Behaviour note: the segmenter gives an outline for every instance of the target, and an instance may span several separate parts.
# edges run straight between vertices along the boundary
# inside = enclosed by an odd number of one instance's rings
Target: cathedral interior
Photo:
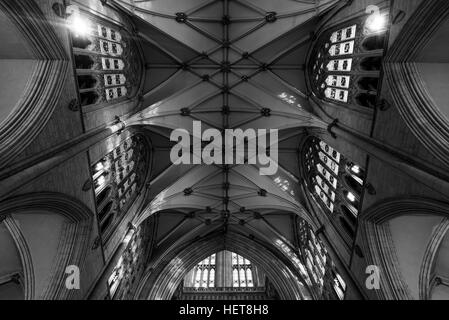
[[[449,300],[449,0],[0,0],[0,295],[3,300]],[[248,134],[229,150],[217,135],[195,141],[195,123],[201,123],[203,131],[223,133],[238,129]],[[174,163],[172,154],[179,142],[172,132],[182,132],[193,139],[183,151],[194,159],[188,163]],[[205,149],[216,159],[223,160],[226,151],[239,151],[247,146],[248,152],[240,161],[203,161]],[[265,145],[266,157],[254,158],[249,146],[254,142],[258,151]],[[278,168],[269,174],[260,174],[268,159]],[[277,138],[275,142],[262,137],[261,132]]]

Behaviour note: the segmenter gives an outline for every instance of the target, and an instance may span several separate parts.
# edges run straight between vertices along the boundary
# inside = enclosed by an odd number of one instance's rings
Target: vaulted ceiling
[[[138,218],[138,223],[155,214],[160,215],[156,253],[162,256],[177,243],[184,243],[196,237],[214,233],[222,235],[224,242],[229,231],[252,235],[273,246],[280,241],[293,248],[295,239],[292,214],[311,221],[303,206],[304,195],[299,183],[299,144],[306,128],[325,128],[326,124],[311,114],[305,75],[305,65],[313,34],[321,15],[339,2],[334,0],[315,1],[269,0],[163,0],[143,1],[119,0],[114,2],[132,14],[139,35],[142,39],[147,72],[140,112],[128,121],[127,125],[143,126],[157,136],[153,139],[154,155],[151,183],[147,192],[151,200]],[[258,165],[173,165],[170,160],[170,134],[173,129],[182,128],[192,133],[192,121],[201,121],[204,129],[279,129],[279,171],[273,176],[260,176]]]

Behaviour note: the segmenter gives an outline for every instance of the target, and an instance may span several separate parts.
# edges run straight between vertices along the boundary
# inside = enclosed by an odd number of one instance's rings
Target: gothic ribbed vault
[[[280,250],[280,242],[291,248],[295,242],[293,217],[297,215],[312,223],[303,206],[304,196],[300,186],[298,155],[301,136],[307,128],[325,129],[327,125],[311,114],[304,71],[309,47],[321,15],[335,6],[338,1],[293,1],[289,0],[269,1],[240,0],[184,1],[118,1],[113,2],[133,15],[139,36],[145,40],[144,46],[147,74],[139,113],[126,122],[126,126],[143,126],[160,137],[153,142],[155,151],[152,178],[148,186],[149,199],[153,199],[135,221],[138,225],[152,215],[159,214],[162,220],[155,253],[161,257],[169,256],[176,243],[184,243],[212,233],[220,234],[224,244],[229,230],[235,230],[261,241],[291,260],[288,250]],[[169,142],[171,130],[179,128],[186,129],[192,134],[192,121],[201,121],[204,129],[279,129],[279,170],[275,176],[261,176],[256,165],[172,165],[169,158],[170,148],[173,144]]]

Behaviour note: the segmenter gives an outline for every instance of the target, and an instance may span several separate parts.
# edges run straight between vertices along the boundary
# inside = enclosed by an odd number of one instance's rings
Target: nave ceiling
[[[6,260],[0,275],[0,293],[29,299],[48,298],[178,299],[179,293],[204,289],[203,269],[226,265],[222,256],[212,265],[210,257],[226,250],[249,260],[242,268],[255,268],[266,281],[257,287],[275,291],[278,299],[431,299],[448,296],[448,216],[444,128],[446,117],[441,77],[445,76],[444,43],[448,6],[444,0],[380,2],[380,31],[370,30],[376,20],[367,16],[365,0],[74,0],[62,2],[2,0],[0,19],[6,44],[0,53],[0,59],[6,67],[4,78],[18,75],[15,81],[3,81],[2,87],[8,107],[2,114],[8,142],[0,172],[0,222]],[[190,139],[188,146],[195,150],[195,122],[201,123],[202,132],[213,128],[223,140],[199,141],[200,150],[214,146],[217,158],[226,158],[225,130],[278,130],[278,145],[269,147],[277,168],[275,175],[261,175],[267,164],[188,164],[174,165],[170,156],[176,143],[170,139],[174,130],[182,130]],[[68,264],[80,265],[84,288],[76,293],[67,293],[58,282]],[[377,266],[389,277],[381,279],[381,291],[365,290],[366,267]],[[348,80],[348,102],[318,89],[340,86],[328,82],[336,75]],[[345,49],[346,66],[338,66],[327,39],[331,32],[339,51],[351,35]],[[31,81],[32,86],[18,85],[50,71],[46,66],[55,71],[46,83]],[[208,288],[232,289],[220,274]],[[30,115],[20,116],[35,96],[40,99]],[[250,138],[239,144],[246,148],[258,139]],[[362,91],[375,100],[360,100]],[[194,151],[193,160],[203,158]],[[49,41],[52,45],[34,47]],[[201,281],[195,277],[201,269]]]
[[[142,40],[147,72],[141,103],[140,112],[126,121],[127,126],[143,126],[152,132],[154,149],[152,177],[147,190],[149,202],[144,210],[135,220],[137,225],[152,215],[159,214],[160,219],[156,251],[163,255],[176,243],[185,243],[199,236],[213,233],[221,234],[224,243],[228,230],[259,237],[269,246],[275,246],[279,240],[294,247],[295,236],[292,216],[297,215],[312,223],[304,207],[304,197],[299,178],[299,151],[301,140],[308,128],[325,129],[327,125],[310,113],[305,72],[305,66],[314,31],[318,28],[321,15],[334,7],[339,1],[272,1],[239,0],[233,1],[118,1],[112,2],[132,15],[139,36]],[[274,176],[260,176],[258,165],[173,165],[170,160],[170,150],[174,143],[169,141],[171,131],[180,128],[192,133],[192,121],[201,121],[203,130],[214,128],[222,131],[226,129],[279,129],[279,170]]]

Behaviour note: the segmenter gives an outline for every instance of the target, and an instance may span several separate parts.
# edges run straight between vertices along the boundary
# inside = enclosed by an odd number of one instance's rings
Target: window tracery
[[[301,253],[306,263],[307,270],[324,299],[334,299],[336,298],[342,300],[345,298],[346,287],[346,283],[338,272],[336,266],[332,261],[326,248],[322,241],[315,236],[314,232],[306,221],[299,219],[298,222],[299,244]]]
[[[139,226],[131,238],[127,247],[124,252],[120,257],[111,274],[108,279],[108,284],[110,296],[113,299],[125,299],[131,288],[135,283],[138,277],[144,270],[144,266],[148,240],[145,230],[146,226]]]
[[[133,135],[125,140],[119,145],[92,166],[92,170],[96,199],[96,203],[101,233],[106,239],[116,222],[120,220],[124,215],[137,196],[138,191],[141,189],[146,170],[145,168],[148,160],[148,148],[142,136],[138,135]]]
[[[96,17],[85,14],[82,19],[86,24],[86,34],[79,34],[72,30],[72,40],[74,60],[80,97],[80,102],[81,106],[113,102],[118,102],[136,95],[139,82],[140,72],[141,66],[138,48],[127,31],[121,27],[110,25],[108,22],[100,20]]]
[[[346,240],[349,245],[354,236],[359,212],[360,200],[364,183],[364,170],[358,165],[346,158],[336,150],[323,141],[316,138],[311,138],[305,146],[305,152],[304,161],[308,184],[309,189],[323,208],[346,235]]]
[[[202,261],[195,267],[193,275],[194,283],[194,288],[211,288],[215,287],[215,278],[216,258],[216,254],[214,254],[207,258]]]
[[[374,31],[367,27],[367,19],[363,17],[339,27],[334,28],[323,33],[318,40],[312,55],[315,59],[311,62],[310,75],[313,93],[320,99],[341,105],[356,105],[369,108],[374,108],[376,104],[377,92],[386,33],[386,27]]]
[[[238,287],[243,288],[250,287],[254,287],[252,271],[252,264],[246,259],[241,256],[236,254],[237,253],[232,253],[232,258],[233,280],[233,287]]]
[[[254,267],[250,261],[237,254],[228,251],[224,251],[210,256],[199,263],[190,271],[186,277],[184,285],[187,288],[191,287],[198,289],[209,289],[221,287],[218,283],[217,278],[221,276],[229,280],[228,285],[224,284],[224,288],[255,288]],[[220,255],[221,260],[217,259]]]

